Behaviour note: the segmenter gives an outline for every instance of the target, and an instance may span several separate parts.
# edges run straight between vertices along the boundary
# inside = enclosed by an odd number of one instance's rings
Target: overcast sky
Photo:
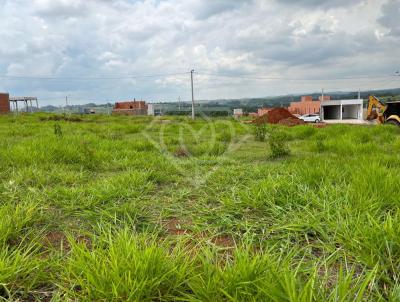
[[[242,0],[0,0],[0,91],[8,91],[12,96],[31,95],[38,96],[43,104],[61,104],[68,94],[72,103],[103,102],[137,98],[152,101],[190,99],[190,69],[195,69],[195,98],[200,99],[253,97],[320,91],[322,87],[329,91],[400,87],[400,77],[390,76],[400,69],[400,0]]]

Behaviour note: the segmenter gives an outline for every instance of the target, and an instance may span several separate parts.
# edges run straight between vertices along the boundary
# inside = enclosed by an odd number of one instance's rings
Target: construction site
[[[224,280],[234,274],[244,292],[239,295],[242,301],[253,288],[248,283],[273,290],[281,290],[275,279],[283,271],[300,289],[307,278],[318,284],[312,292],[323,300],[339,287],[354,295],[364,288],[372,301],[383,292],[381,283],[392,278],[388,268],[399,263],[400,255],[395,246],[386,245],[387,240],[394,240],[398,199],[397,154],[386,150],[398,150],[399,131],[395,126],[329,125],[322,123],[307,123],[284,108],[274,108],[256,118],[243,116],[237,120],[231,117],[205,118],[174,116],[144,117],[144,103],[131,102],[117,106],[117,110],[127,110],[111,116],[104,114],[63,115],[40,113],[0,116],[1,171],[4,203],[1,207],[0,244],[22,254],[16,258],[8,249],[2,249],[7,261],[16,261],[16,266],[5,268],[12,272],[7,279],[0,279],[7,287],[6,294],[0,291],[0,295],[17,298],[28,292],[40,302],[60,294],[79,300],[106,301],[125,295],[118,282],[164,278],[166,273],[174,291],[173,300],[203,297],[188,289],[197,287],[199,275],[203,280],[219,276],[213,283],[224,289],[216,300],[224,301],[229,287]],[[372,116],[385,122],[392,120],[395,113],[389,106],[383,115],[371,109]],[[379,263],[371,262],[370,253],[381,256]],[[243,268],[229,262],[234,259],[244,261]],[[357,271],[350,269],[340,273],[342,265],[357,267]],[[373,154],[379,154],[384,161],[370,161]],[[139,275],[136,265],[147,265]],[[98,290],[109,287],[109,281],[116,291]],[[264,302],[270,295],[256,294]],[[293,272],[293,265],[301,267],[301,271]],[[158,293],[159,283],[149,296]],[[210,253],[220,261],[210,261]],[[310,267],[318,273],[310,277]],[[213,302],[215,292],[206,299]],[[330,106],[348,106],[342,102]],[[355,288],[348,280],[359,283]],[[377,100],[370,108],[380,106]],[[83,290],[74,290],[78,283]],[[327,292],[319,293],[319,288],[324,288]]]
[[[400,302],[400,0],[50,0],[0,0],[0,302]]]
[[[0,113],[6,114],[12,112],[12,111],[17,113],[20,112],[30,112],[39,111],[39,107],[38,100],[36,97],[10,97],[8,93],[0,93]]]

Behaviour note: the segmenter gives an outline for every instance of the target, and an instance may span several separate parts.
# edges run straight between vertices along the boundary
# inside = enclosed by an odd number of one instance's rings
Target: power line
[[[194,99],[194,92],[193,79],[193,75],[195,71],[192,69],[190,73],[191,75],[191,88],[192,104],[192,120],[196,119],[195,118]]]
[[[340,77],[323,79],[321,78],[301,78],[279,77],[261,76],[249,74],[240,74],[234,75],[226,74],[208,73],[204,73],[200,72],[199,75],[204,75],[216,77],[239,78],[239,79],[262,80],[270,80],[305,81],[330,81],[337,80],[366,79],[389,78],[395,77],[397,75],[386,75],[370,76],[366,75],[364,76]]]
[[[136,75],[132,75],[101,77],[80,77],[76,76],[72,77],[67,77],[45,76],[14,76],[0,75],[0,78],[5,79],[13,79],[20,80],[18,79],[43,80],[119,80],[128,79],[147,78],[151,78],[164,77],[173,76],[186,75],[190,73],[191,72],[183,72],[179,73],[170,73],[158,74]]]
[[[148,78],[152,78],[174,76],[182,76],[192,73],[190,72],[177,72],[175,73],[145,74],[128,75],[108,76],[95,76],[91,77],[79,76],[67,76],[63,77],[51,76],[25,76],[27,75],[16,76],[0,75],[0,79],[6,79],[17,80],[21,79],[40,80],[120,80],[129,79]],[[201,75],[205,75],[213,77],[219,77],[234,78],[254,80],[276,80],[299,81],[331,81],[335,80],[368,79],[388,78],[392,78],[400,75],[397,74],[389,75],[382,75],[372,76],[368,75],[356,76],[341,77],[327,78],[326,79],[320,78],[302,78],[280,77],[274,77],[268,76],[264,74],[226,74],[220,73],[196,72],[196,74]]]

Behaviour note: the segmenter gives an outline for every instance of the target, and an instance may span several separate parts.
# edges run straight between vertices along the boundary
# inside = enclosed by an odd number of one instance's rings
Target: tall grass
[[[295,127],[267,126],[269,134],[280,133],[281,138],[267,137],[272,142],[282,142],[275,159],[271,161],[269,143],[255,140],[252,127],[227,118],[190,120],[185,117],[173,118],[83,116],[78,119],[56,120],[63,135],[55,134],[55,122],[45,114],[17,116],[0,116],[0,300],[107,301],[398,301],[400,296],[400,242],[398,238],[400,221],[398,190],[400,183],[399,168],[400,134],[398,128],[383,126],[371,127],[336,125],[318,129],[308,125]],[[283,156],[282,149],[291,151],[289,156]],[[184,155],[177,155],[177,150],[186,150]]]

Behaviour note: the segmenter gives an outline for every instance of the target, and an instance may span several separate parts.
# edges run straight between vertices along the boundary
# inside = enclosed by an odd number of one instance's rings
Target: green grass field
[[[301,126],[291,128],[267,126],[266,142],[255,141],[253,126],[240,123],[232,119],[199,119],[194,122],[184,117],[163,118],[87,116],[76,119],[58,121],[50,115],[0,116],[0,301],[294,301],[400,301],[400,130],[392,126],[355,126],[335,125],[324,128]],[[270,142],[283,137],[288,143],[289,155],[271,157]]]

